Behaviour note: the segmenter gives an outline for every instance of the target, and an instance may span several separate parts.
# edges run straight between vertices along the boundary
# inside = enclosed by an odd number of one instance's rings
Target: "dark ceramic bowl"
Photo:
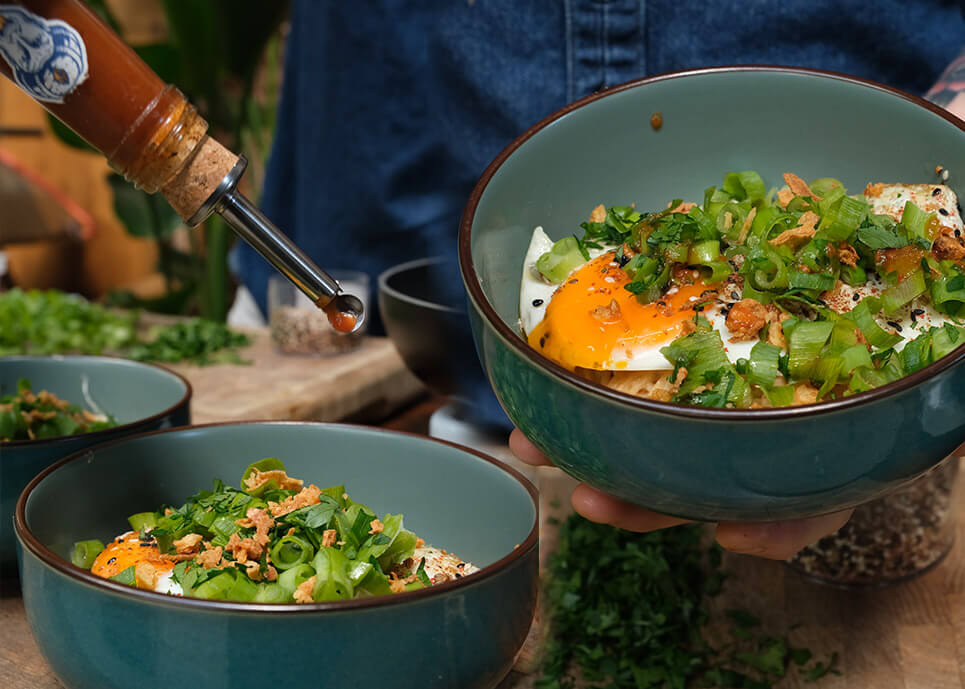
[[[89,449],[59,462],[32,481],[17,503],[16,529],[21,548],[21,577],[26,614],[38,646],[60,680],[70,689],[169,689],[186,681],[207,689],[263,689],[267,687],[408,687],[478,689],[494,687],[509,670],[530,626],[536,602],[538,548],[536,491],[519,473],[483,455],[438,441],[376,429],[311,423],[249,423],[205,426],[141,435]],[[280,457],[292,475],[322,485],[344,483],[351,494],[377,511],[403,512],[406,528],[484,568],[478,574],[414,592],[351,601],[297,605],[250,604],[179,598],[130,588],[101,579],[65,561],[73,541],[92,538],[106,540],[126,530],[126,515],[165,504],[179,504],[218,477],[235,484],[248,463],[267,456]]]
[[[532,350],[518,332],[518,295],[523,258],[534,226],[542,225],[554,239],[579,231],[579,224],[597,204],[661,208],[672,198],[698,199],[728,171],[755,169],[772,185],[789,169],[807,179],[831,175],[858,192],[871,181],[918,183],[936,181],[936,164],[952,171],[948,183],[961,198],[965,192],[965,122],[914,96],[847,76],[797,69],[745,67],[709,69],[665,75],[623,85],[576,102],[536,125],[505,149],[483,174],[464,212],[459,239],[460,264],[471,302],[471,319],[483,365],[508,415],[539,448],[568,473],[606,492],[661,512],[702,520],[774,520],[826,513],[868,501],[907,482],[942,460],[965,440],[965,347],[905,379],[866,393],[809,406],[760,410],[722,410],[672,405],[629,396],[583,380]],[[656,111],[662,112],[663,127],[654,131],[648,119]]]
[[[471,333],[464,292],[460,283],[457,263],[442,257],[431,257],[407,262],[387,269],[378,277],[378,302],[381,317],[387,333],[408,368],[433,392],[450,397],[456,402],[456,414],[460,419],[501,432],[509,424],[492,392],[478,358]]]
[[[46,390],[61,398],[90,410],[113,416],[120,426],[85,434],[40,440],[0,443],[0,573],[7,578],[16,574],[16,544],[12,524],[14,509],[19,494],[33,477],[57,460],[88,446],[136,433],[190,424],[191,387],[184,378],[161,367],[116,358],[83,356],[29,357],[0,357],[0,397],[16,393],[18,378],[29,379],[34,391]]]

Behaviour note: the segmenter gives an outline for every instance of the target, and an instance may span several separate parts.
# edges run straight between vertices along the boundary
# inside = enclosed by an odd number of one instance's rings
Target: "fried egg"
[[[134,565],[136,573],[142,576],[136,576],[137,587],[174,595],[182,595],[182,587],[172,579],[172,573],[175,563],[162,557],[155,541],[142,541],[137,532],[130,531],[111,541],[98,555],[91,568],[91,573],[104,578],[111,578]],[[141,573],[145,570],[150,573],[147,577]]]
[[[724,289],[724,284],[708,285],[698,279],[694,284],[671,287],[661,300],[644,305],[625,286],[631,280],[614,260],[613,247],[592,251],[589,260],[572,271],[560,285],[548,284],[536,268],[536,260],[553,246],[552,241],[539,226],[534,231],[524,262],[520,293],[520,326],[532,347],[569,369],[648,371],[674,369],[660,350],[685,332],[690,322],[699,313],[721,334],[729,359],[749,358],[754,341],[732,342],[733,336],[727,327],[722,307],[738,299]]]

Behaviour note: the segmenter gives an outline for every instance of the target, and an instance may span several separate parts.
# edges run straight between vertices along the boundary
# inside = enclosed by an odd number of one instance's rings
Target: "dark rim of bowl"
[[[0,449],[30,446],[36,447],[70,441],[78,438],[91,439],[105,438],[118,433],[129,434],[137,429],[151,424],[172,413],[189,402],[193,394],[193,389],[188,380],[179,374],[163,366],[112,356],[81,355],[19,356],[2,357],[3,361],[14,363],[22,361],[106,360],[136,367],[146,367],[157,370],[178,380],[185,388],[185,392],[181,399],[166,409],[145,418],[93,432],[41,439],[0,442]]]
[[[380,293],[384,293],[397,300],[440,312],[455,314],[463,313],[459,309],[437,303],[431,302],[408,295],[390,286],[387,282],[394,276],[412,269],[435,265],[444,262],[445,258],[441,256],[434,256],[410,261],[390,267],[381,273],[378,277],[378,288]]]
[[[473,585],[506,569],[537,545],[540,521],[538,492],[531,482],[520,472],[508,465],[473,449],[439,439],[406,432],[359,425],[296,421],[243,421],[214,423],[148,432],[129,436],[78,451],[56,462],[34,477],[18,498],[14,516],[15,532],[25,547],[46,564],[62,574],[92,586],[149,603],[198,608],[202,610],[283,614],[354,610],[413,603],[430,596],[441,595],[452,590]],[[246,426],[251,424],[278,426],[308,426],[326,428],[344,428],[412,438],[447,446],[475,456],[514,478],[529,493],[534,509],[534,523],[525,539],[504,557],[468,576],[441,583],[426,589],[358,599],[307,604],[269,603],[246,603],[234,601],[219,601],[177,596],[129,587],[97,576],[72,564],[41,544],[26,525],[25,507],[29,495],[46,477],[68,463],[86,460],[88,454],[122,443],[155,435],[226,426]]]
[[[918,371],[880,387],[840,399],[789,407],[757,409],[718,409],[659,402],[617,391],[582,378],[536,351],[500,318],[484,293],[475,271],[471,249],[471,230],[478,205],[490,181],[510,156],[522,145],[545,128],[574,111],[606,97],[642,86],[674,79],[716,74],[758,72],[788,74],[821,78],[844,82],[886,93],[910,102],[934,113],[965,132],[965,122],[941,107],[909,93],[874,81],[832,71],[773,65],[735,65],[669,72],[627,82],[582,98],[558,110],[531,127],[507,146],[487,167],[474,188],[461,218],[458,243],[459,262],[463,281],[475,308],[483,314],[487,323],[515,352],[562,381],[598,397],[623,405],[665,415],[732,422],[788,419],[825,414],[876,401],[911,388],[949,369],[965,360],[965,344],[961,345],[952,353]]]

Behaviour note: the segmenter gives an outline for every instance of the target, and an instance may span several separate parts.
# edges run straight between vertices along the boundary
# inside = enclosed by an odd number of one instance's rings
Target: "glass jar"
[[[318,355],[334,355],[354,350],[362,343],[366,325],[365,321],[352,333],[342,333],[335,330],[330,323],[327,315],[285,278],[277,276],[269,279],[268,294],[269,326],[273,343],[278,352],[289,354]],[[362,302],[366,314],[369,308],[370,278],[366,273],[347,270],[327,270],[329,274],[339,283],[343,291],[356,295]]]
[[[957,514],[954,501],[960,457],[951,457],[905,488],[858,507],[853,516],[845,526],[795,555],[789,562],[790,567],[809,578],[836,585],[852,587],[881,585],[903,581],[924,573],[939,563],[952,548],[955,538]]]

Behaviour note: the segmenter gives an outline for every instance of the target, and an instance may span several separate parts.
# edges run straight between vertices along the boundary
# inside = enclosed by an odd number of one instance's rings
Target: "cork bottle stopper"
[[[207,135],[199,146],[196,153],[184,166],[177,175],[162,188],[162,194],[178,214],[185,220],[190,219],[213,193],[238,160],[238,156]]]

